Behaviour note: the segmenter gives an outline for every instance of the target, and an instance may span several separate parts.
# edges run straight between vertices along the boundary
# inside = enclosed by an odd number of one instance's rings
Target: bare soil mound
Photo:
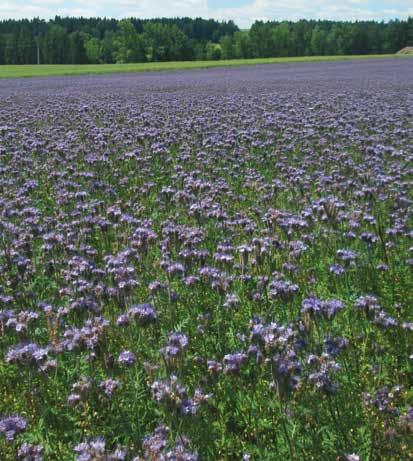
[[[400,50],[397,54],[412,54],[413,56],[413,46],[409,46],[407,47],[406,47]]]

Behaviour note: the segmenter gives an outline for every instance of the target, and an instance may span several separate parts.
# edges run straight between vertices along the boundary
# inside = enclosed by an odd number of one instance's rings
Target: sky
[[[41,17],[47,19],[52,18],[56,15],[65,16],[92,16],[121,18],[130,17],[150,18],[155,17],[180,17],[184,16],[210,18],[221,20],[233,19],[240,28],[247,28],[256,20],[296,20],[304,18],[310,19],[355,20],[375,19],[380,20],[387,20],[396,18],[403,19],[413,15],[413,0],[114,0],[0,0],[0,19]]]

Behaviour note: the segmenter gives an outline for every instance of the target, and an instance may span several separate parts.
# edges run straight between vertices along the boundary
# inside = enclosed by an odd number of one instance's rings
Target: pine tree
[[[26,27],[22,27],[19,32],[17,40],[17,60],[19,64],[32,64],[36,63],[36,44],[33,36],[30,30]]]
[[[322,27],[318,25],[313,29],[311,39],[311,46],[312,54],[317,56],[322,55],[324,54],[326,46],[326,35],[325,31],[321,28]]]
[[[407,46],[413,47],[413,17],[409,17],[407,25]]]
[[[4,64],[5,63],[4,58],[5,48],[5,44],[3,36],[0,35],[0,65]]]
[[[48,29],[47,33],[42,41],[42,46],[43,62],[49,64],[63,64],[68,62],[69,58],[69,42],[68,35],[63,27],[57,24],[52,24]]]
[[[6,36],[5,43],[5,49],[4,58],[5,64],[19,64],[18,59],[18,45],[17,34],[16,32],[12,32]]]
[[[69,55],[68,59],[69,63],[74,64],[84,64],[88,62],[86,51],[84,44],[84,41],[81,33],[77,31],[73,32],[69,35]]]

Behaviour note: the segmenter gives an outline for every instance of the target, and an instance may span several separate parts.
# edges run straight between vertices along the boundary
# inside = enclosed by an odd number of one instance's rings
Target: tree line
[[[58,17],[52,20],[30,19],[0,21],[0,64],[71,64],[144,62],[184,60],[217,60],[221,59],[329,55],[374,54],[393,53],[408,45],[413,46],[413,18],[386,22],[362,21],[357,22],[301,20],[296,22],[256,21],[248,31],[239,29],[233,21],[220,21],[198,18],[165,18],[145,20],[134,18],[123,19]]]

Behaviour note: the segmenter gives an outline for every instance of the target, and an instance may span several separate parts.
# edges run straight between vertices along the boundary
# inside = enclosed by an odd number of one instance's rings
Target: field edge
[[[398,54],[383,54],[379,55],[356,55],[334,56],[289,57],[285,58],[265,58],[232,60],[210,61],[184,61],[168,62],[121,64],[94,64],[72,65],[68,64],[44,65],[0,65],[0,79],[13,78],[49,77],[54,76],[93,75],[124,73],[134,73],[164,71],[174,71],[204,69],[215,68],[226,68],[257,65],[270,64],[302,63],[311,62],[329,62],[359,60],[392,58],[407,59],[411,56]]]

